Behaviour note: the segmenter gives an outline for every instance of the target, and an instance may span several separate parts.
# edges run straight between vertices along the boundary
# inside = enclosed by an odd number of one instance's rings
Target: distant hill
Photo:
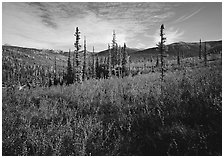
[[[15,58],[18,60],[22,63],[28,64],[31,65],[36,64],[49,67],[54,65],[55,59],[56,57],[56,61],[59,68],[61,68],[64,66],[66,66],[67,60],[67,56],[64,55],[63,52],[59,51],[50,50],[44,49],[28,48],[15,46],[5,45],[3,45],[2,48],[2,55],[4,60],[4,58],[11,59]]]
[[[62,52],[64,53],[60,53],[68,57],[69,56],[69,52]],[[86,55],[88,56],[92,55],[92,52],[88,51],[86,51]],[[84,52],[84,50],[81,50],[80,52],[81,58],[83,56]],[[75,51],[71,51],[70,53],[71,57],[73,56],[74,52]]]
[[[43,66],[47,66],[49,67],[54,65],[55,60],[55,56],[56,58],[57,65],[62,68],[67,66],[68,52],[58,51],[45,49],[27,48],[23,47],[13,46],[7,44],[2,46],[2,56],[8,58],[16,58],[20,61],[29,64],[38,64]],[[166,54],[168,58],[172,58],[176,56],[178,49],[180,50],[180,53],[183,57],[198,56],[199,47],[199,43],[193,42],[194,43],[182,42],[176,42],[178,43],[173,43],[169,45],[167,45],[167,50]],[[151,58],[156,58],[159,52],[158,52],[156,47],[142,50],[127,47],[127,51],[130,56],[130,60],[134,62],[142,61],[144,60],[148,60]],[[206,41],[206,46],[208,53],[213,53],[220,52],[222,49],[222,42],[221,40],[219,41]],[[108,56],[108,50],[105,50],[94,54],[98,54],[99,57],[103,57]],[[92,52],[87,51],[87,58],[92,55]],[[204,41],[202,44],[202,51],[204,51]],[[71,59],[72,57],[72,53],[74,52],[71,52]],[[81,53],[81,56],[83,56],[83,53]]]
[[[176,56],[177,55],[177,51],[180,50],[180,54],[184,57],[189,57],[198,56],[199,48],[199,41],[198,43],[194,42],[193,43],[185,42],[177,42],[175,43],[174,43],[167,45],[167,51],[166,53],[167,57],[172,58]],[[157,56],[159,53],[156,47],[152,47],[154,48],[150,48],[142,50],[133,49],[127,48],[127,51],[130,56],[131,61],[135,61],[135,62],[144,60],[148,60],[152,57],[153,58],[157,57]],[[210,53],[217,52],[222,50],[222,42],[221,40],[219,41],[206,41],[206,48],[209,54]],[[98,53],[99,56],[108,56],[108,50],[105,50]],[[204,42],[202,42],[202,51],[204,51]]]
[[[33,48],[20,47],[16,46],[12,46],[7,44],[2,46],[2,53],[3,57],[13,57],[18,59],[22,62],[24,62],[28,64],[37,64],[41,65],[50,66],[54,65],[55,58],[56,56],[56,59],[57,65],[62,66],[67,66],[67,61],[69,52],[64,52],[60,50],[39,49]],[[88,56],[92,55],[92,52],[87,51],[87,59],[88,57]],[[83,57],[83,49],[80,53],[81,57]],[[71,59],[73,56],[74,51],[71,51]]]
[[[127,47],[126,49],[128,53],[129,54],[130,54],[140,51],[140,49],[133,48],[129,48]],[[109,49],[105,50],[104,50],[97,53],[98,56],[108,56],[108,52],[109,54],[108,50]]]

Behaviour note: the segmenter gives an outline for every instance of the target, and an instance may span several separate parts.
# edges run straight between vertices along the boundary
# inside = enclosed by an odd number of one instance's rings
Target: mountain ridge
[[[184,57],[190,57],[197,56],[199,51],[199,42],[187,42],[179,41],[181,42],[176,42],[166,45],[167,49],[167,51],[165,54],[170,57],[176,56],[177,55],[177,51],[179,48],[180,52],[181,53],[182,53]],[[147,48],[143,50],[135,51],[134,50],[127,47],[127,51],[130,56],[130,58],[132,61],[141,60],[140,58],[144,59],[145,58],[155,58],[159,53],[156,47]],[[208,53],[212,53],[212,51],[221,51],[222,49],[222,40],[218,40],[214,41],[206,41],[206,48],[208,52]],[[105,50],[98,53],[99,56],[103,56],[107,55],[108,51],[109,50]],[[204,49],[205,42],[202,42],[202,52]]]
[[[63,67],[66,67],[67,64],[68,52],[58,50],[44,49],[30,48],[8,45],[2,45],[2,49],[3,51],[2,53],[3,57],[6,56],[12,56],[17,58],[21,61],[27,62],[28,64],[32,64],[37,63],[41,65],[54,65],[54,61],[56,57],[56,59],[58,64]],[[172,58],[176,57],[178,48],[180,51],[180,53],[182,57],[189,57],[198,56],[199,48],[199,42],[187,42],[179,41],[181,42],[177,42],[167,45],[167,52],[165,53],[167,57]],[[157,57],[159,53],[156,47],[149,48],[141,50],[136,48],[131,48],[127,47],[127,52],[130,57],[131,62],[135,62],[148,60],[152,58],[156,58]],[[208,53],[219,52],[222,50],[222,40],[218,40],[216,41],[206,41],[206,48]],[[100,57],[104,57],[108,56],[108,50],[104,50],[99,52],[95,52],[94,55],[98,55]],[[89,51],[87,51],[87,56],[89,56],[93,55],[93,52]],[[202,53],[203,51],[205,42],[202,42]],[[73,52],[71,50],[71,57],[72,59],[72,54]],[[83,56],[83,53],[81,53],[81,56]],[[83,50],[80,51],[83,52]]]

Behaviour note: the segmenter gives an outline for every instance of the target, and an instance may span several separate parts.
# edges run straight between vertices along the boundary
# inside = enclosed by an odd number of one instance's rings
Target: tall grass
[[[36,88],[37,89],[18,91],[3,91],[2,118],[2,151],[3,155],[222,155],[222,140],[222,124],[221,120],[222,112],[221,99],[222,101],[221,88],[221,65],[220,63],[195,69],[188,68],[183,71],[168,72],[163,83],[163,92],[161,92],[161,86],[158,73],[148,74],[134,77],[130,77],[119,79],[113,78],[109,80],[90,80],[86,81],[81,84],[75,84],[68,87]]]

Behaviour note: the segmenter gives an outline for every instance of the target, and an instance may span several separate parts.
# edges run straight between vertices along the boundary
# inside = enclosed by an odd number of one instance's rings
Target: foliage
[[[205,41],[204,50],[204,59],[205,67],[207,64],[207,52],[206,47],[206,43]]]
[[[84,39],[84,56],[83,67],[83,71],[81,72],[83,72],[82,76],[82,80],[85,80],[87,76],[87,70],[86,57],[86,50],[87,52],[86,47],[86,39]]]
[[[100,77],[99,64],[99,58],[100,57],[96,56],[95,67],[95,74],[97,79],[101,78]]]
[[[70,55],[70,51],[69,49],[69,53],[67,65],[67,69],[66,82],[68,84],[72,84],[73,82],[73,72],[71,64]]]
[[[111,64],[114,68],[114,65],[119,64],[117,62],[117,58],[118,46],[116,40],[116,34],[114,29],[113,34],[112,44],[111,55]]]
[[[10,89],[2,89],[2,154],[5,155],[72,155],[175,155],[222,155],[222,93],[221,62],[214,62],[205,67],[190,67],[171,72],[166,72],[163,83],[164,91],[161,97],[161,92],[158,72],[134,77],[117,78],[113,78],[106,80],[95,80],[95,79],[84,81],[80,84],[76,83],[69,86],[45,88],[26,89],[21,91]]]
[[[56,66],[54,71],[53,66],[49,67],[44,66],[36,64],[28,64],[24,62],[22,62],[17,58],[13,56],[11,57],[12,56],[3,55],[2,68],[3,76],[2,80],[4,88],[5,87],[11,87],[15,85],[28,85],[31,87],[41,86],[44,87],[49,86],[54,79],[59,80],[59,78],[61,78],[65,77],[63,71],[57,67],[57,73],[56,70]],[[56,57],[55,62],[56,65],[56,61]]]
[[[201,43],[201,39],[200,38],[199,47],[199,59],[201,59],[202,47]]]
[[[166,40],[167,39],[163,36],[165,35],[163,31],[165,29],[163,23],[160,28],[160,32],[161,40],[158,45],[159,53],[160,53],[161,65],[161,81],[163,81],[164,75],[164,68],[165,70],[164,63],[164,58],[165,48],[165,44],[164,44]]]
[[[111,67],[112,69],[111,55],[111,51],[109,43],[108,45],[108,52],[109,50],[108,57],[108,68],[109,74],[108,72],[108,77],[111,77],[112,73]]]
[[[126,49],[126,45],[124,42],[124,46],[122,50],[123,55],[122,56],[122,76],[126,76],[129,75],[128,64],[129,60],[128,62],[128,55]]]
[[[74,75],[75,73],[74,79],[76,82],[80,82],[82,79],[82,70],[81,61],[80,54],[79,49],[80,51],[81,45],[79,44],[80,36],[80,32],[78,27],[76,27],[76,31],[74,35],[76,38],[76,42],[74,44],[76,50],[75,51],[75,64],[73,68],[74,70]]]

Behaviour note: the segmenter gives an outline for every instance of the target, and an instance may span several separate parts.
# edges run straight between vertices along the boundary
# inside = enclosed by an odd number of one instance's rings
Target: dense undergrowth
[[[222,92],[221,63],[216,63],[208,66],[195,69],[190,68],[180,71],[167,72],[165,75],[165,80],[162,86],[162,92],[158,73],[153,73],[120,79],[100,80],[92,80],[86,81],[82,84],[75,84],[68,87],[38,88],[30,90],[16,91],[3,91],[2,102],[2,151],[3,155],[222,155]]]

